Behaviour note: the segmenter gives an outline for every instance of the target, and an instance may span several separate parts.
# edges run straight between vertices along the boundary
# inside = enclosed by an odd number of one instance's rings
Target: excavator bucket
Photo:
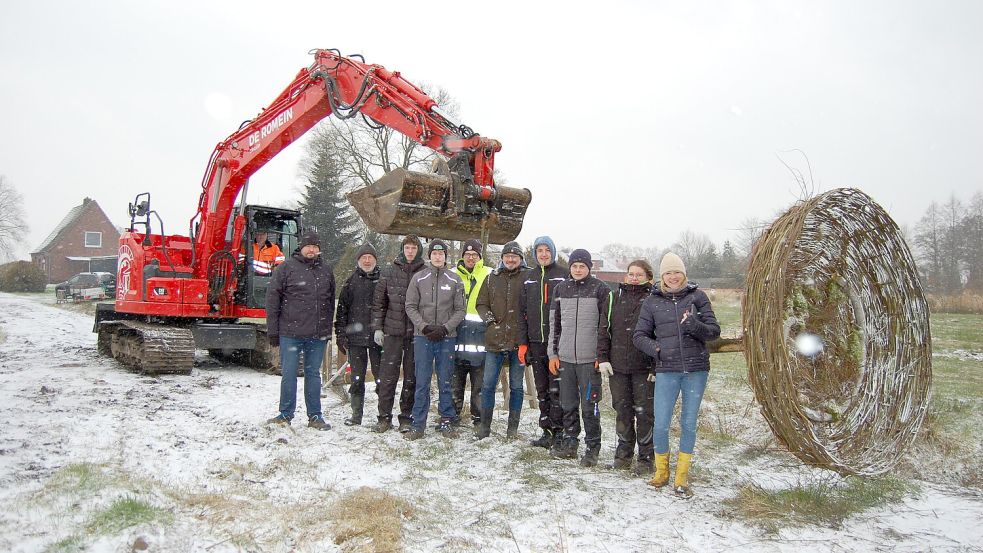
[[[530,190],[497,186],[494,201],[481,201],[467,194],[468,185],[462,184],[455,174],[423,173],[397,168],[370,185],[347,194],[349,201],[369,227],[377,233],[400,235],[415,234],[423,237],[456,240],[480,238],[487,232],[487,243],[502,244],[515,239],[521,230],[525,213],[531,200]]]

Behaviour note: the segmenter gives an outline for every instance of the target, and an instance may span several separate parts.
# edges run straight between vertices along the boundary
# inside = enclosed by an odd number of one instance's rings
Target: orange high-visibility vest
[[[277,245],[267,241],[261,248],[259,244],[253,243],[253,253],[252,266],[255,273],[262,276],[270,276],[274,267],[282,263],[285,259],[284,255]],[[245,260],[245,254],[240,252],[240,260]]]

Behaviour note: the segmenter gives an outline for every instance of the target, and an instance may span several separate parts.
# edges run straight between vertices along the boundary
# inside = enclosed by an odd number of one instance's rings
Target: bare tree
[[[749,259],[755,245],[768,226],[763,220],[756,217],[749,217],[742,220],[736,230],[737,232],[733,245],[735,253],[746,261]]]
[[[707,235],[695,232],[687,229],[681,233],[679,237],[672,247],[673,251],[683,259],[687,266],[690,276],[706,277],[711,276],[707,273],[713,266],[718,265],[716,249],[713,243]]]
[[[23,199],[19,192],[9,182],[4,175],[0,175],[0,259],[9,260],[15,257],[13,253],[28,230],[28,226],[24,220]]]
[[[961,224],[961,233],[963,237],[962,250],[962,257],[966,263],[967,282],[966,287],[976,292],[983,292],[983,193],[977,192],[970,200]]]
[[[620,243],[611,243],[606,245],[602,248],[600,253],[606,258],[619,263],[625,261],[630,261],[641,258],[645,258],[645,249]]]
[[[914,243],[918,251],[919,271],[922,276],[924,285],[931,291],[937,291],[941,289],[943,269],[942,265],[943,219],[940,208],[936,202],[932,202],[916,226]]]
[[[953,194],[942,208],[944,230],[941,261],[943,270],[942,275],[943,290],[947,293],[955,293],[960,291],[962,287],[962,270],[963,237],[960,229],[964,212],[964,208],[962,204]]]
[[[431,161],[437,156],[435,152],[391,128],[374,124],[371,120],[358,117],[343,120],[331,117],[313,130],[316,141],[331,141],[330,147],[338,154],[340,175],[350,190],[372,184],[384,174],[397,168],[424,170],[429,170]],[[435,95],[425,85],[423,90],[433,97],[445,112],[455,117],[458,108],[456,103],[447,91],[438,88]]]

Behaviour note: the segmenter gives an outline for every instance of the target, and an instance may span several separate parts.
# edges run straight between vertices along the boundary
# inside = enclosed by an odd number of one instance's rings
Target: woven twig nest
[[[931,342],[928,307],[919,282],[914,261],[897,225],[869,196],[855,189],[837,189],[797,204],[772,224],[755,246],[749,270],[743,308],[745,351],[751,385],[763,414],[774,433],[801,461],[845,474],[874,475],[886,472],[897,462],[918,431],[926,411],[931,380]]]

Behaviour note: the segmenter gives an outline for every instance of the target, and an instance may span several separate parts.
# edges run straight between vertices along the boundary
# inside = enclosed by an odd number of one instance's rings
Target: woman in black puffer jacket
[[[631,467],[636,441],[638,446],[638,457],[634,472],[638,475],[649,475],[653,469],[653,444],[652,440],[654,383],[648,378],[652,368],[652,358],[635,347],[633,343],[633,334],[642,304],[651,294],[654,270],[646,260],[635,260],[629,264],[624,281],[614,293],[610,318],[610,351],[598,351],[599,369],[608,375],[612,404],[617,414],[616,422],[617,447],[615,454],[613,469],[627,469]]]
[[[669,479],[669,426],[677,397],[682,396],[680,423],[681,431],[674,486],[677,495],[687,498],[693,495],[687,479],[696,437],[697,420],[710,366],[706,343],[720,336],[720,329],[707,296],[696,284],[687,281],[683,262],[675,253],[666,253],[660,265],[660,280],[650,296],[643,304],[633,336],[635,346],[654,358],[655,391],[653,440],[655,452],[655,471],[650,484],[658,488],[667,484]]]

